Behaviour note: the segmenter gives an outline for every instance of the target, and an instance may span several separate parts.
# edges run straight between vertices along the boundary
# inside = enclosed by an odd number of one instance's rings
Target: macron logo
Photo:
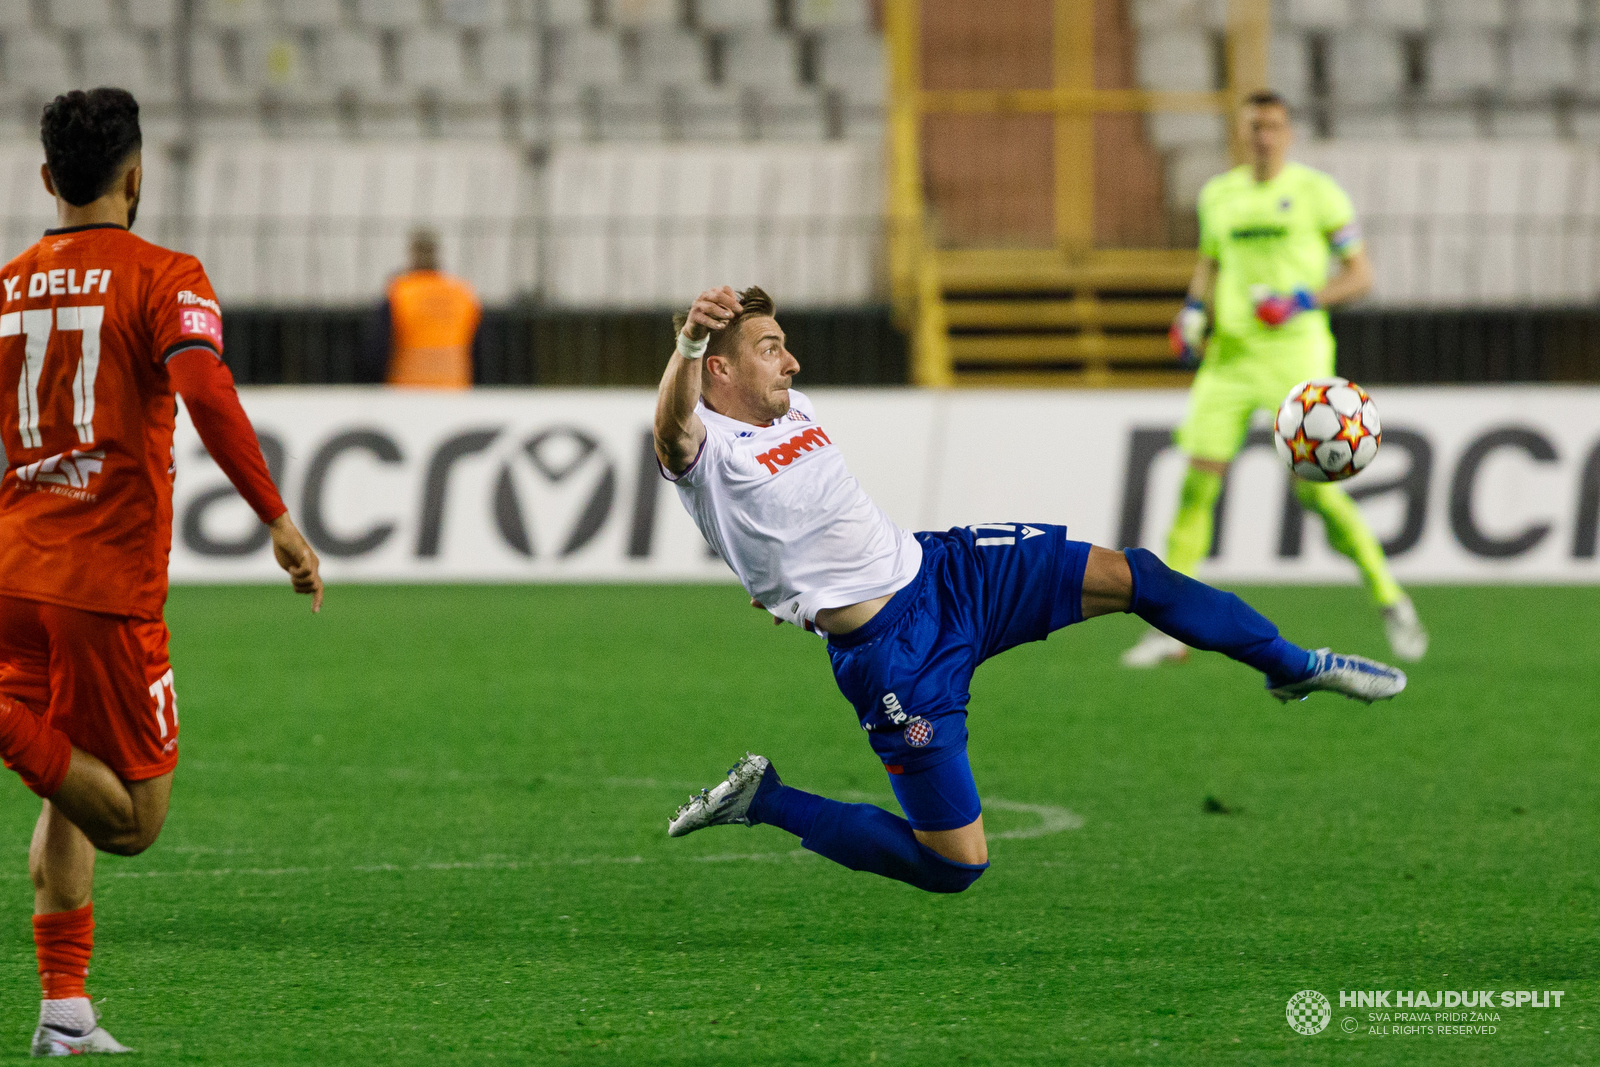
[[[791,438],[786,442],[756,456],[756,460],[767,468],[770,473],[777,473],[779,468],[787,466],[802,454],[831,444],[831,441],[819,427],[813,427]]]

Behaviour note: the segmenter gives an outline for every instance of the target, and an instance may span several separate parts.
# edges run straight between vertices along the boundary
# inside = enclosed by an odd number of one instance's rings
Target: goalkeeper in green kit
[[[1212,547],[1214,510],[1228,465],[1243,446],[1255,410],[1275,411],[1295,383],[1334,374],[1334,342],[1325,308],[1363,297],[1373,280],[1349,198],[1328,175],[1286,160],[1292,134],[1288,104],[1273,92],[1249,96],[1238,118],[1252,161],[1211,180],[1201,192],[1199,258],[1186,303],[1170,331],[1174,348],[1187,362],[1202,359],[1189,397],[1187,413],[1174,438],[1190,461],[1167,546],[1167,566],[1191,576]],[[1429,640],[1408,597],[1392,576],[1383,551],[1354,502],[1338,484],[1295,481],[1298,500],[1322,518],[1331,545],[1355,562],[1382,613],[1389,642],[1397,659],[1416,662],[1425,654]],[[1187,647],[1153,628],[1121,658],[1126,666],[1148,667],[1185,658]],[[1341,268],[1329,278],[1332,258]]]

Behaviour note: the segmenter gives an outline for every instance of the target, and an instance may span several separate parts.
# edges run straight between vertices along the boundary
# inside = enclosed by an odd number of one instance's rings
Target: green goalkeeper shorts
[[[1255,410],[1276,411],[1292,387],[1302,381],[1334,373],[1334,344],[1331,334],[1324,332],[1283,342],[1244,341],[1214,334],[1189,394],[1185,419],[1174,435],[1175,443],[1190,457],[1229,463],[1243,446]]]

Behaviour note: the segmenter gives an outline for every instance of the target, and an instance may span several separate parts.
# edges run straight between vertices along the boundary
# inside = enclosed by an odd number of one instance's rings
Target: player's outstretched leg
[[[1416,662],[1423,658],[1428,648],[1429,635],[1420,622],[1412,602],[1390,572],[1383,549],[1355,503],[1340,485],[1296,480],[1296,493],[1302,505],[1315,512],[1322,518],[1330,545],[1357,564],[1370,594],[1383,613],[1386,634],[1395,657],[1403,662]]]
[[[715,787],[702,791],[676,811],[669,824],[669,836],[681,836],[709,826],[730,824],[751,826],[767,823],[801,837],[802,846],[853,870],[866,871],[899,880],[933,893],[959,893],[971,886],[989,865],[952,862],[918,841],[908,821],[874,805],[842,803],[784,785],[768,759],[748,752]]]
[[[1264,673],[1269,692],[1283,700],[1301,699],[1315,691],[1330,691],[1367,702],[1396,696],[1407,684],[1403,671],[1361,657],[1336,655],[1325,649],[1312,653],[1282,638],[1274,624],[1235,595],[1214,588],[1172,570],[1146,549],[1125,549],[1131,584],[1128,609],[1159,629],[1196,649],[1219,651]],[[1086,604],[1091,591],[1086,580]]]
[[[1185,475],[1181,490],[1178,510],[1169,531],[1166,560],[1169,567],[1178,572],[1192,577],[1210,550],[1213,542],[1215,507],[1223,486],[1223,475],[1216,470],[1191,463]],[[1143,635],[1138,643],[1123,654],[1120,660],[1124,666],[1142,668],[1186,660],[1188,649],[1182,642],[1153,627]]]

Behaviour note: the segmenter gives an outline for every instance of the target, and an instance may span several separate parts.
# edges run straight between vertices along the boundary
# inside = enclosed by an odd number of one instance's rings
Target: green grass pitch
[[[792,785],[893,804],[887,781],[833,683],[821,642],[749,611],[735,587],[335,587],[320,618],[278,588],[175,589],[170,608],[184,752],[165,834],[144,857],[100,859],[92,985],[111,1031],[153,1063],[958,1064],[1092,1063],[1559,1064],[1600,1061],[1600,720],[1600,621],[1594,589],[1435,588],[1416,591],[1436,644],[1401,699],[1371,708],[1327,696],[1280,708],[1252,672],[1214,655],[1147,674],[1120,670],[1115,655],[1138,635],[1137,619],[1098,620],[995,659],[978,673],[971,718],[973,762],[993,832],[992,869],[964,896],[935,897],[807,855],[782,831],[728,827],[669,841],[666,816],[747,748],[770,755]],[[1560,1009],[1502,1009],[1495,1036],[1375,1036],[1337,1003],[1338,989],[1564,989]],[[24,853],[37,802],[7,774],[0,865],[6,903],[0,1059],[24,1055],[37,1001]],[[1378,623],[1358,589],[1245,589],[1300,642],[1382,655]],[[1307,987],[1334,997],[1333,1026],[1311,1038],[1286,1026],[1286,999]]]

